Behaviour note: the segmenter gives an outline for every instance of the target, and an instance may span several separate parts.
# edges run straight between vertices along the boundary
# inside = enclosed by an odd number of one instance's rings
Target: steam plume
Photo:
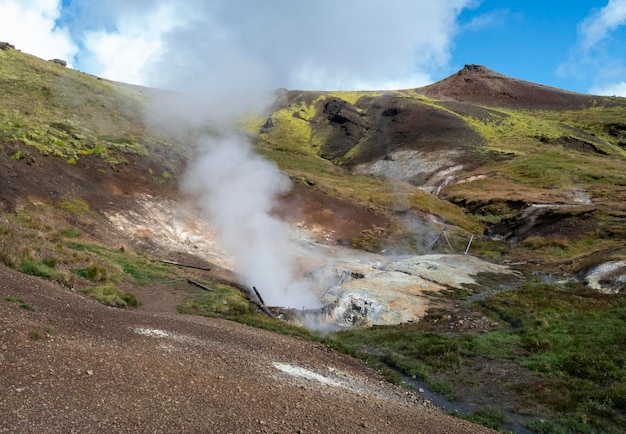
[[[237,270],[246,285],[258,287],[262,291],[266,302],[272,305],[299,307],[312,307],[319,304],[304,282],[298,282],[293,275],[293,258],[286,253],[285,247],[288,242],[288,225],[270,215],[276,196],[289,190],[290,180],[273,164],[254,153],[248,140],[240,135],[229,133],[219,138],[204,137],[201,141],[203,155],[192,164],[183,181],[183,188],[199,197],[201,205],[220,235],[223,248],[233,256]]]
[[[219,232],[224,249],[233,257],[237,271],[246,285],[258,287],[269,304],[297,307],[314,307],[318,304],[305,283],[294,277],[294,257],[288,253],[289,227],[270,215],[276,196],[289,190],[289,181],[275,166],[256,155],[248,139],[235,131],[234,120],[252,111],[257,111],[270,101],[269,90],[310,83],[313,78],[324,77],[324,86],[359,87],[365,82],[376,83],[414,75],[414,54],[419,51],[421,68],[417,68],[418,81],[424,82],[428,74],[425,65],[442,65],[446,63],[454,19],[470,0],[455,0],[451,2],[404,1],[404,7],[391,8],[379,0],[354,3],[324,0],[316,3],[280,2],[279,9],[250,1],[216,2],[203,1],[165,2],[169,17],[173,13],[181,19],[169,19],[165,28],[160,24],[152,26],[117,26],[118,37],[135,39],[136,30],[148,40],[158,40],[157,49],[141,68],[148,83],[159,88],[180,91],[160,94],[148,114],[154,125],[165,126],[170,132],[192,138],[201,151],[184,178],[183,188],[200,199],[201,205]],[[120,2],[120,7],[136,3],[141,11],[150,11],[152,2]],[[398,37],[395,32],[399,28],[412,29],[406,37]],[[341,37],[329,32],[328,28],[341,30]],[[393,25],[394,31],[385,31],[382,25]],[[391,14],[391,20],[381,18],[382,12]],[[359,15],[347,22],[339,17]],[[377,32],[361,32],[365,28],[378,28]],[[397,20],[406,20],[405,27]],[[117,13],[118,7],[108,11]]]

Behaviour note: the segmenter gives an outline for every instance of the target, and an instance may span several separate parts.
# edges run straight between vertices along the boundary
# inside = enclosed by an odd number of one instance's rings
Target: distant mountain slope
[[[622,123],[626,100],[578,94],[507,77],[479,65],[468,65],[461,71],[437,83],[419,89],[382,92],[312,92],[288,91],[261,130],[261,140],[266,143],[280,143],[281,147],[314,154],[359,173],[397,179],[435,191],[450,183],[451,170],[456,179],[488,163],[506,160],[527,153],[529,145],[541,153],[566,148],[571,151],[624,156],[626,133]]]
[[[559,110],[583,108],[591,106],[605,98],[575,93],[509,77],[491,70],[484,66],[471,64],[454,74],[436,83],[417,89],[417,92],[430,98],[441,100],[450,100],[494,107],[503,107],[515,109],[546,110]]]
[[[439,82],[419,89],[379,92],[324,92],[284,91],[259,131],[259,146],[284,169],[303,177],[317,188],[331,192],[338,181],[321,161],[331,162],[357,175],[385,181],[387,186],[356,188],[351,193],[364,201],[371,201],[383,207],[418,214],[425,211],[474,233],[485,231],[514,243],[532,243],[515,252],[516,256],[528,248],[541,261],[567,260],[623,245],[625,234],[619,229],[626,220],[626,99],[578,94],[508,77],[478,65],[468,65],[461,71]],[[530,242],[536,238],[565,240],[559,260],[550,250],[561,241]],[[597,242],[597,236],[609,243]]]
[[[175,142],[153,133],[143,122],[142,108],[152,95],[150,89],[109,81],[68,68],[54,62],[48,62],[6,46],[0,52],[0,153],[0,207],[12,211],[18,202],[28,195],[56,200],[66,196],[89,200],[97,207],[98,203],[108,204],[117,193],[129,193],[135,189],[148,189],[155,184],[163,191],[176,187],[171,179],[185,157],[185,150]]]

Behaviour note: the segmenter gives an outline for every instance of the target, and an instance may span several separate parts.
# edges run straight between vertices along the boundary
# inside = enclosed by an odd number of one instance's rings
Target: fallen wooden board
[[[159,260],[159,262],[182,267],[189,268],[197,269],[205,271],[211,271],[211,269],[210,268],[202,267],[191,265],[179,263],[175,261],[165,260]]]
[[[213,289],[200,283],[195,281],[191,279],[187,279],[188,283],[189,283],[207,291],[213,291]]]

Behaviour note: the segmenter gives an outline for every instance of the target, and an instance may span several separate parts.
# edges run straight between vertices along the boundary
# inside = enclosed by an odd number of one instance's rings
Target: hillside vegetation
[[[598,294],[585,285],[586,274],[599,265],[626,260],[626,100],[570,93],[506,77],[478,65],[469,65],[460,72],[426,88],[381,92],[331,92],[279,91],[270,112],[245,121],[245,130],[260,152],[288,174],[296,187],[284,204],[299,203],[305,211],[297,218],[335,234],[336,242],[371,251],[387,250],[403,254],[462,251],[472,242],[470,254],[517,266],[522,282],[502,281],[483,275],[478,285],[433,296],[437,304],[420,323],[352,330],[321,336],[264,316],[242,294],[234,277],[222,274],[199,280],[215,290],[209,295],[191,291],[180,312],[223,317],[324,342],[376,365],[395,381],[412,377],[449,398],[476,403],[477,411],[469,418],[501,429],[513,417],[539,432],[622,432],[626,430],[625,329],[624,287],[626,266],[601,283],[612,285],[614,294]],[[148,240],[129,239],[105,217],[118,209],[136,210],[136,199],[141,193],[174,200],[178,197],[178,180],[194,150],[183,138],[160,135],[144,122],[142,112],[156,91],[108,81],[7,48],[0,50],[0,263],[18,270],[56,281],[114,306],[131,308],[141,303],[132,290],[162,284],[174,291],[188,291],[187,279],[198,274],[157,261],[160,251]],[[448,242],[427,246],[420,235],[445,231]],[[349,214],[351,221],[342,228],[341,220]],[[206,266],[205,259],[186,255]]]
[[[626,103],[623,99],[587,96],[549,89],[549,96],[539,93],[541,86],[525,83],[522,91],[528,93],[521,108],[515,108],[515,101],[499,107],[497,100],[472,103],[456,93],[436,99],[426,96],[433,93],[430,88],[391,92],[286,92],[281,107],[269,116],[259,136],[261,149],[285,170],[310,180],[318,187],[354,200],[368,202],[394,212],[430,213],[473,234],[480,235],[485,231],[512,241],[515,247],[530,239],[521,251],[510,250],[510,243],[499,248],[508,255],[525,257],[529,247],[539,262],[565,262],[624,245],[624,220],[626,209]],[[519,224],[530,204],[572,206],[558,210],[560,221],[570,218],[586,222],[563,231],[550,215],[535,216],[523,233],[511,233],[511,227]],[[475,81],[488,81],[491,71],[470,66],[457,75],[472,75]],[[554,239],[562,240],[562,248],[554,256]],[[537,109],[532,106],[530,89],[534,90]],[[547,250],[535,236],[546,239]],[[513,93],[518,80],[510,79]],[[440,83],[455,81],[454,76]],[[432,198],[424,200],[428,192]]]

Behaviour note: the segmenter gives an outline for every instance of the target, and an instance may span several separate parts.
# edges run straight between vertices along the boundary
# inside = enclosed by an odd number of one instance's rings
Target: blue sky
[[[46,59],[63,58],[75,69],[114,80],[159,87],[193,90],[202,87],[218,92],[233,90],[244,92],[281,87],[312,90],[408,88],[428,84],[452,74],[468,63],[482,64],[505,75],[577,92],[626,96],[626,0],[592,0],[578,1],[546,0],[501,1],[495,0],[326,0],[307,1],[280,0],[0,0],[0,41],[8,41],[23,51]]]

